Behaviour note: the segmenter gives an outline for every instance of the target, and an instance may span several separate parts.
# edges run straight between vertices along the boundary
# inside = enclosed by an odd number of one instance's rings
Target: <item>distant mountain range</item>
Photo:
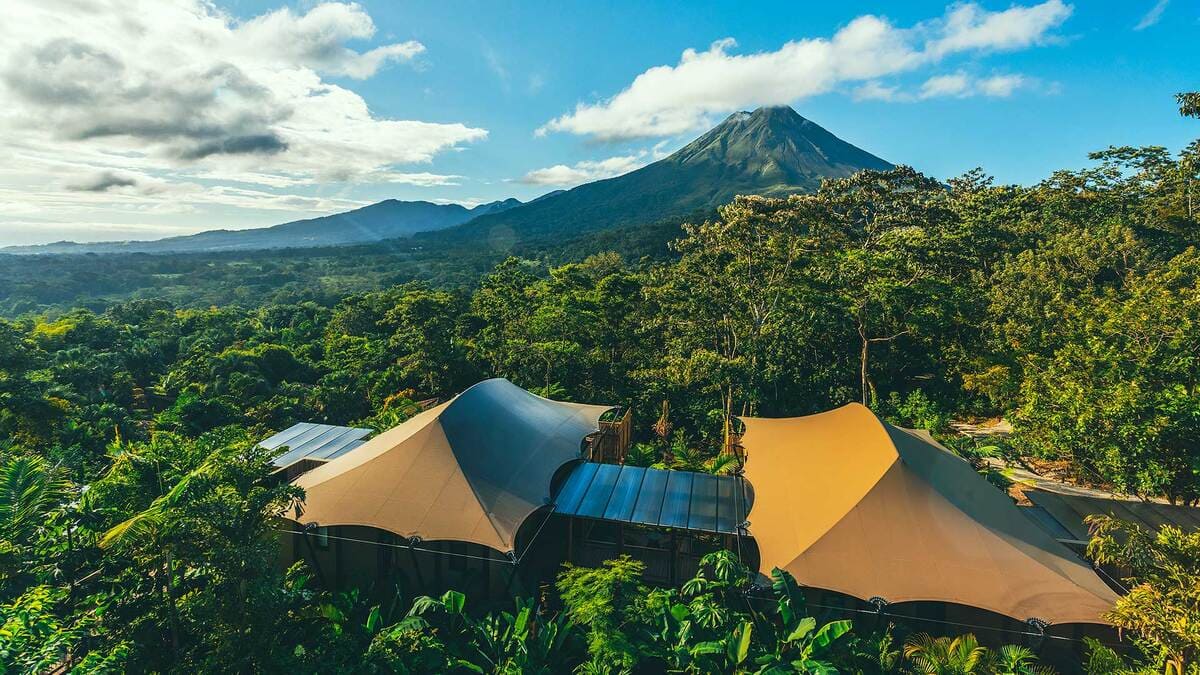
[[[785,106],[734,113],[719,125],[666,158],[626,174],[550,193],[525,203],[512,198],[468,208],[455,204],[387,200],[348,212],[257,229],[212,231],[151,241],[87,243],[66,242],[0,249],[6,253],[81,253],[225,251],[360,244],[416,236],[423,244],[501,235],[518,240],[542,239],[658,222],[710,210],[740,194],[781,195],[814,191],[823,178],[848,176],[862,169],[887,170],[893,165],[842,140]]]
[[[458,204],[437,204],[425,201],[402,201],[390,199],[347,212],[316,218],[290,222],[268,227],[239,230],[211,230],[192,235],[171,237],[157,240],[89,243],[62,242],[32,246],[17,246],[0,249],[4,253],[59,253],[204,252],[328,246],[365,243],[410,236],[419,232],[449,228],[482,215],[498,213],[522,204],[519,200],[511,198],[477,206],[469,209]]]

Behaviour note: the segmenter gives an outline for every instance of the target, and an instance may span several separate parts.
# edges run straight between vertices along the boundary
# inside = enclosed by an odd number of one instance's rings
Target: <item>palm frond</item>
[[[43,522],[50,511],[65,501],[70,489],[70,483],[41,456],[17,456],[0,465],[0,537],[13,542],[26,538]]]

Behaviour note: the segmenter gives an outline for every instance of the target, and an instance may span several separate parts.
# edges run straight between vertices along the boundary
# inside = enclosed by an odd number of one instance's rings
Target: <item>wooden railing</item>
[[[623,464],[630,444],[632,431],[632,419],[631,410],[627,408],[616,420],[608,421],[602,419],[599,423],[599,431],[593,438],[589,451],[589,460],[595,462]]]
[[[723,455],[731,455],[735,457],[741,462],[745,462],[744,448],[741,443],[742,436],[739,432],[739,427],[735,426],[733,418],[727,417],[724,423],[723,434],[723,439],[721,453]]]

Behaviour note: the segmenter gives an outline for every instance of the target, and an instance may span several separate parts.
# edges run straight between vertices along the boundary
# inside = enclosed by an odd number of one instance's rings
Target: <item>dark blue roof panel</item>
[[[577,465],[572,471],[557,494],[556,501],[556,510],[560,513],[572,515],[576,513],[596,473],[598,464],[584,462]]]
[[[718,477],[710,474],[696,474],[693,481],[691,493],[691,500],[688,523],[688,529],[704,531],[716,531],[718,511]]]
[[[622,469],[603,517],[609,520],[630,521],[635,507],[637,498],[646,472],[646,468],[629,466]]]
[[[630,521],[632,522],[650,525],[657,525],[660,519],[669,471],[654,469],[647,469],[635,505]]]
[[[691,501],[691,491],[696,474],[690,472],[673,471],[669,472],[662,512],[660,516],[659,525],[664,527],[687,528]]]
[[[603,518],[622,468],[620,465],[608,464],[599,464],[594,477],[575,515],[593,518]]]
[[[659,527],[733,534],[745,519],[744,487],[742,478],[736,477],[618,465],[581,462],[573,468],[556,497],[556,511],[564,515],[633,523]]]

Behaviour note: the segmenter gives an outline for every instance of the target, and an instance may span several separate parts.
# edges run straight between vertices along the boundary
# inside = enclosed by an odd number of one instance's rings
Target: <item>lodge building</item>
[[[590,566],[626,553],[647,563],[647,582],[676,585],[691,576],[703,554],[725,547],[765,577],[776,567],[789,571],[824,606],[862,614],[871,611],[1013,631],[1066,636],[1103,630],[1102,616],[1118,596],[1085,560],[927,433],[893,427],[857,403],[816,415],[784,419],[743,418],[738,448],[745,469],[730,477],[622,465],[629,438],[629,411],[544,399],[500,378],[483,382],[366,441],[372,430],[299,423],[261,443],[280,452],[275,461],[279,475],[306,490],[305,502],[287,513],[287,533],[281,536],[282,563],[306,559],[327,587],[401,587],[426,594],[456,587],[475,599],[533,594],[568,562]]]

